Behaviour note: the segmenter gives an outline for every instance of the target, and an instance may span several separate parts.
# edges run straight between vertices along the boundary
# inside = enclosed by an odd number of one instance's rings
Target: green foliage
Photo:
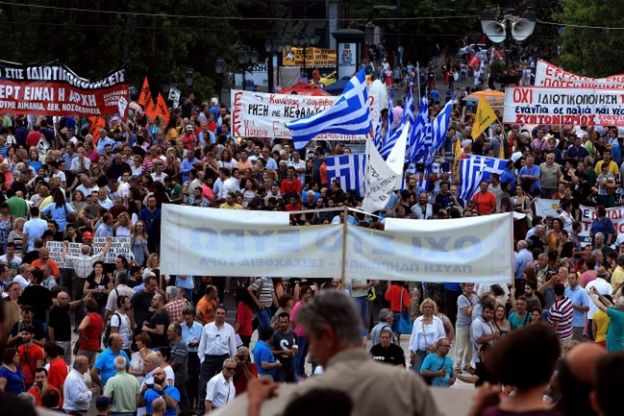
[[[621,47],[624,35],[624,31],[611,31],[596,29],[566,27],[560,37],[561,55],[558,62],[568,70],[582,75],[594,77],[601,77],[623,72],[624,64],[624,49]],[[595,26],[624,27],[624,11],[620,0],[598,0],[594,1],[578,0],[561,0],[563,10],[557,15],[558,21],[568,24]]]

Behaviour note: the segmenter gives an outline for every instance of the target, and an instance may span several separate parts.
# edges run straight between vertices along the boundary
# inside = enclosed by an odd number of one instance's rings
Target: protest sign
[[[318,113],[333,105],[340,97],[324,96],[310,96],[283,94],[262,93],[250,91],[231,90],[232,107],[231,130],[234,137],[250,137],[280,139],[288,139],[292,137],[290,130],[286,128],[285,124],[290,121]],[[313,140],[364,140],[367,136],[359,135],[348,135],[331,133],[317,135]]]
[[[590,242],[590,231],[591,225],[596,216],[596,209],[590,206],[580,205],[580,220],[582,228],[581,227],[580,238],[581,242]],[[536,215],[544,217],[559,217],[560,213],[559,201],[557,200],[540,198],[535,200]],[[624,207],[614,207],[606,209],[606,217],[612,221],[617,234],[624,233]]]
[[[166,274],[229,276],[306,277],[339,278],[344,270],[345,278],[442,282],[490,282],[511,281],[513,268],[512,214],[505,214],[447,220],[401,220],[386,218],[386,230],[380,231],[349,225],[345,226],[341,224],[299,227],[286,225],[280,217],[261,217],[275,213],[256,212],[252,217],[244,211],[228,211],[163,204],[162,213],[162,234],[169,237],[161,239],[161,273]],[[346,251],[343,257],[343,238],[347,238]]]
[[[102,260],[106,263],[114,263],[117,256],[121,255],[125,256],[129,261],[132,256],[131,251],[131,237],[113,237],[109,244],[109,252]],[[63,254],[64,241],[49,241],[45,244],[49,251],[49,255],[57,264],[61,268],[67,268],[71,266]],[[93,256],[102,252],[106,243],[106,237],[97,237],[92,242]],[[80,256],[82,243],[68,242],[67,256]]]
[[[536,66],[535,81],[535,86],[551,87],[558,88],[564,87],[567,88],[574,87],[585,88],[608,89],[612,88],[619,89],[624,89],[624,74],[619,74],[597,79],[583,76],[576,75],[548,62],[539,59]]]
[[[66,66],[58,62],[39,65],[26,65],[8,62],[0,60],[0,111],[9,114],[22,114],[67,116],[71,115],[92,116],[114,115],[118,113],[118,104],[121,98],[128,100],[129,94],[125,68],[111,72],[101,79],[93,81],[80,77]]]
[[[334,49],[330,49],[313,47],[305,48],[305,66],[311,68],[336,68],[336,52]],[[304,48],[291,48],[288,50],[283,50],[282,55],[282,61],[284,66],[304,66]]]
[[[567,88],[525,87],[509,87],[505,89],[504,118],[504,123],[564,125],[591,125],[624,126],[624,89]]]

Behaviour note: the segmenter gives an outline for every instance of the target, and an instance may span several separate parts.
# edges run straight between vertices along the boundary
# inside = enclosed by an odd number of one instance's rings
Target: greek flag
[[[426,98],[422,98],[419,108],[419,111],[416,117],[410,138],[409,137],[406,153],[406,161],[409,163],[418,161],[417,158],[422,153],[426,130],[429,123],[428,102]]]
[[[372,130],[371,116],[366,87],[365,69],[363,68],[348,82],[341,96],[334,105],[316,114],[288,122],[285,126],[291,131],[294,147],[298,150],[302,148],[317,135],[327,133],[333,133],[349,135],[368,135]]]
[[[392,135],[392,124],[393,120],[392,116],[393,100],[394,93],[391,87],[389,91],[388,104],[387,118],[386,131],[386,135],[382,137],[382,131],[381,127],[383,123],[381,119],[377,127],[374,138],[375,147],[379,150],[382,148],[384,141]]]
[[[414,124],[414,104],[411,89],[409,91],[405,101],[403,114],[399,125],[383,144],[380,150],[381,156],[386,160],[402,133],[406,128],[411,129]],[[409,121],[409,125],[405,122]]]
[[[327,167],[327,173],[328,187],[336,179],[343,191],[355,190],[359,197],[363,197],[365,193],[364,187],[366,162],[366,154],[348,154],[344,155],[326,157],[325,160]]]
[[[477,192],[482,181],[488,181],[492,173],[502,174],[506,167],[508,162],[507,160],[495,158],[476,155],[472,155],[465,159],[461,159],[459,163],[459,168],[460,184],[459,195],[462,199],[467,200],[471,199],[473,195]]]
[[[443,144],[450,124],[451,114],[453,104],[453,100],[449,100],[440,113],[436,116],[431,125],[431,144],[426,162],[426,164],[431,164],[435,154]]]

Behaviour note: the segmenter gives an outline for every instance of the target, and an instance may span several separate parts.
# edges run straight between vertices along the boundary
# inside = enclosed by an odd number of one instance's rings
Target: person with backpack
[[[111,334],[116,333],[120,334],[122,341],[122,349],[130,358],[131,354],[131,347],[133,336],[133,327],[132,322],[127,313],[132,309],[132,305],[129,296],[122,295],[117,297],[116,303],[117,307],[116,311],[110,316],[105,334],[105,340],[109,339]]]

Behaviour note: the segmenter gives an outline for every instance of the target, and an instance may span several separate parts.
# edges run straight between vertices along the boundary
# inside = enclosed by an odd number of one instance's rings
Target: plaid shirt
[[[76,276],[82,279],[86,279],[93,269],[93,264],[97,261],[103,259],[104,253],[102,252],[98,254],[91,256],[82,255],[78,256],[66,256],[66,260],[68,264],[74,268]]]
[[[179,323],[183,321],[183,312],[187,305],[185,301],[180,299],[176,299],[166,304],[165,308],[168,313],[171,322],[175,322]]]

